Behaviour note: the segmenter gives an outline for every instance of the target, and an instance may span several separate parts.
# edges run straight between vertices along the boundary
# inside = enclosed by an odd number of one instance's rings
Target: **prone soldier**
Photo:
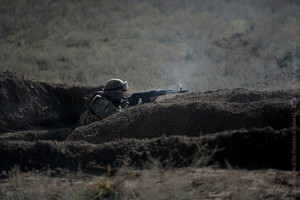
[[[99,121],[109,116],[119,112],[127,106],[126,98],[125,93],[128,89],[127,81],[123,81],[120,79],[111,79],[105,84],[104,91],[98,91],[91,94],[89,96],[87,99],[87,102],[85,106],[85,112],[81,115],[80,120],[80,124],[83,125],[89,124],[95,121]]]
[[[141,104],[154,102],[159,96],[170,94],[185,93],[190,91],[188,90],[182,90],[182,86],[179,91],[167,90],[154,90],[147,92],[143,92],[133,93],[130,97],[126,97],[126,91],[128,90],[128,86],[127,81],[123,81],[120,79],[111,79],[105,84],[104,91],[98,91],[91,94],[89,96],[87,99],[87,102],[85,106],[85,112],[81,115],[80,120],[80,124],[83,125],[89,124],[95,121],[99,121],[107,117],[119,112],[124,109]]]

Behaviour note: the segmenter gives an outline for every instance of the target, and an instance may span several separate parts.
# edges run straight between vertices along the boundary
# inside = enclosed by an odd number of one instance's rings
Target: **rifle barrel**
[[[186,93],[190,91],[188,90],[182,90],[174,92],[175,93]]]

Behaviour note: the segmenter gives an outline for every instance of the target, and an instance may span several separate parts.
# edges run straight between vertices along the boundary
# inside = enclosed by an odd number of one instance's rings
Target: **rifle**
[[[163,96],[164,95],[170,94],[185,93],[190,91],[188,90],[182,90],[182,88],[181,87],[179,91],[167,90],[153,90],[148,92],[144,92],[134,93],[126,100],[130,103],[127,105],[131,106],[135,106],[138,104],[142,103],[142,104],[146,103],[150,103],[151,101],[150,99],[153,97]]]

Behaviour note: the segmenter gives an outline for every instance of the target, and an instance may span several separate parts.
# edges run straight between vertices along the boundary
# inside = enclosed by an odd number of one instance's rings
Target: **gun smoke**
[[[272,0],[256,1],[238,0],[227,1],[219,0],[190,0],[186,1],[176,0],[168,0],[164,1],[152,0],[103,1],[89,0],[84,2],[77,0],[64,2],[48,0],[37,2],[21,0],[3,2],[1,6],[4,10],[0,28],[1,37],[0,60],[0,70],[8,70],[31,78],[58,83],[63,83],[98,86],[115,77],[126,80],[130,83],[132,92],[171,87],[179,82],[192,91],[212,90],[222,88],[234,88],[238,87],[269,90],[280,89],[288,89],[299,82],[292,83],[292,63],[295,58],[300,56],[299,42],[294,49],[292,44],[300,40],[300,28],[297,22],[300,20],[299,1]],[[299,71],[296,77],[299,81]]]

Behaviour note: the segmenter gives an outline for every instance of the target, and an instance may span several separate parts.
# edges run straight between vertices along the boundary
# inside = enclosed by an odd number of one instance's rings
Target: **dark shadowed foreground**
[[[49,84],[21,78],[11,73],[0,73],[0,99],[1,103],[0,112],[0,169],[3,177],[7,177],[7,171],[17,166],[22,171],[49,171],[52,176],[61,175],[66,171],[72,172],[76,171],[117,176],[119,171],[128,167],[135,170],[143,170],[142,174],[158,166],[166,172],[174,171],[172,176],[180,175],[185,169],[186,175],[194,171],[196,177],[203,177],[196,180],[181,180],[193,182],[190,186],[198,191],[214,185],[212,169],[216,169],[220,176],[234,176],[236,181],[228,185],[238,184],[238,188],[246,187],[250,182],[244,182],[240,177],[247,176],[250,181],[257,178],[252,173],[259,172],[262,176],[261,180],[270,180],[280,175],[280,184],[285,183],[286,193],[281,190],[263,192],[263,198],[274,197],[292,197],[292,191],[300,185],[294,181],[298,174],[293,170],[293,155],[299,153],[299,149],[293,148],[293,143],[299,143],[299,137],[295,136],[300,133],[299,124],[299,103],[291,104],[291,99],[300,97],[300,90],[278,91],[255,91],[243,89],[208,91],[177,96],[154,103],[137,106],[89,125],[79,127],[77,121],[83,109],[84,102],[83,95],[100,88],[74,87]],[[216,199],[227,195],[229,199],[233,195],[223,194],[212,194],[207,199]],[[225,179],[220,179],[216,191],[227,185]],[[274,182],[264,182],[261,186],[267,188],[274,187]],[[209,177],[200,176],[197,169],[207,172]],[[139,179],[138,175],[132,179]],[[207,184],[200,181],[207,180]],[[134,197],[133,193],[127,196]],[[133,180],[131,184],[137,183]]]
[[[158,161],[164,166],[211,166],[225,168],[229,167],[250,169],[265,168],[291,169],[291,153],[292,129],[283,129],[277,132],[271,128],[265,128],[263,129],[256,129],[222,132],[199,137],[174,136],[166,137],[165,136],[152,139],[127,139],[99,144],[93,144],[86,142],[74,142],[38,141],[31,142],[27,141],[2,141],[0,148],[0,157],[2,157],[0,168],[7,169],[15,165],[19,165],[23,170],[28,169],[41,169],[47,167],[54,168],[58,167],[72,169],[77,169],[79,165],[85,170],[106,170],[106,166],[118,167],[124,164],[139,167],[145,167]],[[297,128],[297,133],[300,132]]]

